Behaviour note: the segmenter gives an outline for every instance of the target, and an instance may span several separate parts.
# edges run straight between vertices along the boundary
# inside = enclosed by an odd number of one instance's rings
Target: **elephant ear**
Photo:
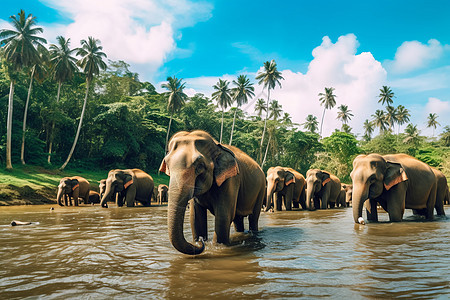
[[[164,172],[167,176],[170,176],[170,172],[166,164],[165,159],[165,157],[162,161],[162,162],[159,169],[160,172]]]
[[[387,166],[384,177],[384,186],[386,190],[388,190],[399,183],[407,180],[408,178],[405,171],[404,170],[400,164],[391,162],[387,162]]]
[[[127,174],[126,174],[124,178],[124,189],[127,189],[132,183],[133,185],[133,180],[131,175]]]
[[[220,187],[224,181],[239,174],[239,170],[237,162],[234,153],[220,144],[218,144],[219,149],[219,153],[215,160],[214,171],[214,175],[216,184]]]
[[[72,187],[72,191],[73,191],[77,188],[79,187],[79,181],[76,179],[72,179],[71,181]]]
[[[322,170],[322,186],[324,186],[329,182],[331,181],[330,174],[327,172],[323,172]]]
[[[292,183],[295,183],[295,178],[294,174],[288,171],[287,170],[285,177],[285,185],[287,186]]]

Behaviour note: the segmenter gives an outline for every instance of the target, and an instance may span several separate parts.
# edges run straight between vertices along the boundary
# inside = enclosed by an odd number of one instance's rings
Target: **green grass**
[[[47,169],[36,166],[15,166],[13,170],[0,169],[0,205],[42,204],[47,203],[55,203],[57,187],[61,178],[65,177],[78,176],[83,177],[89,181],[92,190],[98,191],[99,180],[107,178],[108,170],[98,170],[94,171],[77,169],[61,171],[54,169]],[[153,177],[156,187],[160,184],[168,184],[169,178],[163,174],[149,174]]]

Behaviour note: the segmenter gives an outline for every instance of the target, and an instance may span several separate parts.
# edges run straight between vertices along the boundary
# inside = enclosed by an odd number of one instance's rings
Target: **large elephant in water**
[[[334,175],[329,173],[329,172],[317,169],[309,169],[306,174],[306,205],[307,209],[312,210],[319,208],[325,209],[329,207],[327,206],[333,207],[337,204],[346,202],[341,193],[341,183],[339,179]]]
[[[266,212],[274,205],[276,211],[282,211],[282,201],[284,198],[284,205],[286,210],[292,210],[292,206],[298,208],[301,203],[302,208],[306,209],[305,199],[306,199],[305,189],[306,185],[305,179],[303,175],[291,168],[278,166],[276,167],[272,167],[267,170],[267,197]]]
[[[367,155],[360,155],[354,159],[351,175],[353,183],[353,215],[355,223],[365,224],[362,214],[362,209],[365,202],[368,221],[378,221],[377,208],[378,203],[388,212],[390,221],[395,222],[401,221],[404,213],[405,208],[424,211],[427,219],[432,219],[436,200],[437,180],[432,168],[426,164],[412,157],[405,154],[382,155],[376,154],[371,154]]]
[[[265,177],[264,173],[256,162],[246,154],[237,148],[220,144],[207,133],[203,131],[198,130],[190,132],[182,131],[177,133],[172,137],[168,147],[168,152],[161,164],[160,170],[170,176],[168,199],[168,222],[169,238],[173,246],[180,252],[191,255],[201,254],[204,250],[204,244],[202,238],[206,240],[208,236],[207,225],[207,209],[215,216],[215,224],[214,241],[218,243],[229,244],[230,240],[230,227],[233,222],[237,232],[244,232],[243,218],[248,215],[250,231],[258,231],[258,221],[265,195]],[[183,227],[185,211],[189,200],[190,220],[194,241],[201,241],[203,246],[196,246],[186,241],[183,232]]]
[[[58,187],[57,198],[57,202],[60,206],[67,205],[65,206],[72,205],[72,199],[73,197],[75,207],[79,205],[79,201],[78,197],[83,198],[85,204],[88,203],[89,199],[90,184],[85,178],[78,176],[74,176],[72,177],[65,177],[61,179]],[[62,202],[62,197],[64,197],[64,205]]]
[[[101,199],[101,207],[107,207],[107,200],[113,200],[117,193],[117,202],[118,206],[123,206],[123,199],[125,200],[127,207],[133,207],[136,200],[145,206],[150,206],[154,188],[153,178],[145,172],[139,169],[126,169],[124,170],[117,169],[109,171],[105,186],[105,191]]]

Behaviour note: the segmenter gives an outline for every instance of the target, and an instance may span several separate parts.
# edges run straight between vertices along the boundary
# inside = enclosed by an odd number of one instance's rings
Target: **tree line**
[[[82,40],[80,48],[70,48],[70,38],[58,36],[55,43],[47,46],[33,15],[27,15],[23,10],[10,18],[13,29],[0,29],[0,106],[0,122],[7,125],[0,127],[0,161],[8,168],[19,162],[63,169],[71,162],[71,166],[85,168],[126,168],[135,167],[150,171],[156,171],[166,151],[169,137],[177,131],[200,129],[207,131],[219,141],[237,146],[254,158],[264,168],[276,165],[290,166],[304,173],[311,167],[326,169],[348,182],[352,159],[360,153],[407,153],[443,170],[449,177],[450,127],[446,127],[439,138],[421,136],[416,125],[410,124],[400,133],[401,126],[409,122],[410,112],[403,106],[393,107],[394,92],[386,85],[380,89],[379,102],[386,106],[385,110],[377,110],[364,124],[365,133],[359,140],[348,123],[354,116],[348,106],[343,104],[339,107],[337,117],[343,125],[329,136],[322,138],[322,127],[326,110],[336,106],[334,87],[326,87],[323,93],[318,94],[318,100],[324,108],[319,129],[317,117],[309,114],[303,124],[294,124],[277,100],[270,98],[271,90],[282,87],[283,78],[274,60],[265,62],[254,79],[268,92],[266,100],[255,95],[254,82],[246,75],[240,75],[230,82],[222,78],[212,87],[214,91],[211,98],[199,93],[189,98],[185,93],[186,83],[180,78],[170,75],[162,86],[165,92],[159,94],[150,82],[141,82],[137,73],[130,72],[127,62],[108,60],[99,40],[92,37]],[[428,126],[435,129],[439,125],[436,114],[430,114]],[[245,112],[254,103],[254,115]],[[376,128],[380,129],[377,136],[372,137]]]

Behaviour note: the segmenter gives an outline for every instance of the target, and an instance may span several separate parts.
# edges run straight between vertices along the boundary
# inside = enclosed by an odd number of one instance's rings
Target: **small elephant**
[[[237,232],[244,232],[244,217],[248,216],[250,230],[258,232],[258,222],[266,192],[266,181],[264,172],[254,160],[236,147],[220,144],[207,133],[203,131],[197,130],[191,132],[183,131],[176,133],[169,142],[168,151],[161,164],[160,170],[170,176],[168,196],[168,224],[169,238],[173,246],[180,252],[190,255],[196,255],[203,252],[205,246],[203,240],[208,238],[207,217],[207,209],[215,216],[215,224],[214,241],[218,243],[230,244],[230,227],[233,222]],[[194,241],[201,241],[203,246],[197,246],[186,241],[183,231],[183,227],[186,208],[189,200],[191,227]]]
[[[99,190],[100,198],[102,198],[106,190],[106,179],[102,179],[101,181],[100,179],[99,186]]]
[[[99,204],[100,202],[100,194],[98,192],[94,191],[91,190],[89,193],[88,199],[89,198],[88,204]]]
[[[127,207],[133,207],[136,201],[140,202],[143,206],[150,206],[154,190],[154,185],[153,178],[145,172],[139,169],[128,169],[124,170],[117,169],[109,171],[105,184],[105,190],[101,200],[101,207],[107,207],[107,201],[112,199],[117,194],[116,202],[118,206],[123,206],[123,201],[125,200]]]
[[[280,211],[282,210],[282,200],[284,200],[284,205],[286,210],[292,210],[292,205],[295,208],[299,208],[299,203],[303,209],[306,209],[306,202],[305,204],[306,196],[305,192],[306,182],[302,174],[290,168],[278,166],[276,167],[272,167],[267,170],[267,197],[266,212],[273,206],[273,199],[275,193],[275,210]]]
[[[57,203],[61,206],[67,206],[72,205],[72,196],[74,201],[74,205],[77,206],[79,205],[79,197],[83,198],[85,205],[89,200],[89,196],[90,186],[88,181],[82,177],[78,176],[72,177],[65,177],[61,179],[58,186],[57,199]],[[64,203],[63,205],[62,198],[64,196]]]
[[[163,202],[168,202],[168,186],[164,184],[160,184],[158,187],[158,191],[157,200],[160,206]]]
[[[341,190],[341,183],[339,179],[335,176],[326,171],[321,170],[317,169],[311,169],[307,171],[306,176],[307,191],[306,194],[306,205],[307,209],[312,210],[319,208],[319,203],[321,209],[326,209],[329,205],[332,209],[337,203],[341,203],[346,200],[340,198],[342,197]]]
[[[352,196],[353,188],[352,184],[346,184],[342,183],[342,188],[345,192],[345,203],[346,207],[350,207],[352,203]]]
[[[436,185],[437,183],[435,210],[436,208],[437,215],[445,216],[444,205],[444,203],[449,201],[449,191],[448,186],[447,179],[444,174],[440,171],[434,168],[432,168],[436,178]]]
[[[377,204],[380,204],[383,209],[388,212],[390,222],[398,222],[402,220],[405,208],[423,212],[427,219],[432,219],[436,202],[437,182],[435,173],[430,166],[406,154],[379,155],[374,153],[367,155],[360,155],[353,160],[353,169],[350,175],[353,182],[353,216],[355,223],[366,224],[362,215],[363,204],[366,207],[367,219],[374,222],[378,221],[377,208]]]

